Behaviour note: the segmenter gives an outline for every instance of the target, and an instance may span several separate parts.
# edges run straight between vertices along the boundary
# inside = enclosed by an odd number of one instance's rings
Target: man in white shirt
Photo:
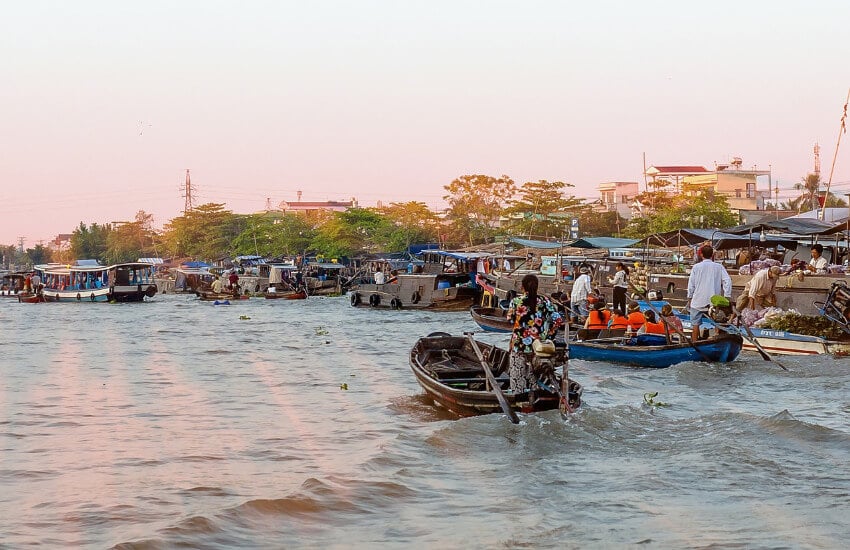
[[[690,317],[692,325],[692,341],[696,341],[699,336],[699,328],[702,318],[706,316],[710,305],[712,296],[721,294],[727,298],[731,298],[732,283],[731,278],[722,265],[713,261],[713,248],[709,245],[705,245],[698,250],[702,258],[692,269],[689,277],[687,295],[689,302]]]
[[[588,312],[587,306],[588,300],[588,296],[592,291],[590,275],[587,267],[580,268],[580,275],[576,280],[573,285],[571,293],[571,307],[573,311],[583,316],[587,316]]]
[[[821,244],[817,243],[812,246],[811,253],[811,258],[806,267],[806,270],[817,273],[826,273],[828,262],[822,255],[823,247]]]
[[[384,284],[386,279],[385,280],[385,275],[382,270],[379,270],[375,272],[374,276],[375,284],[380,285]]]

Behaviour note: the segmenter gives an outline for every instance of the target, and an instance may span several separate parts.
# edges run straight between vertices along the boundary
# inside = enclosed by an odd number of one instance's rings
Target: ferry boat
[[[43,284],[42,295],[46,302],[139,302],[156,294],[158,288],[154,282],[154,264],[140,262],[122,263],[109,266],[100,265],[96,260],[77,260],[73,265],[59,264],[45,264],[36,266],[35,270],[39,273]]]

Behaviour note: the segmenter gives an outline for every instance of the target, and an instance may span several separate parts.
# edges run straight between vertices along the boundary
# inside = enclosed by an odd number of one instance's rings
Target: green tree
[[[390,223],[382,226],[375,236],[375,244],[382,250],[388,252],[398,252],[406,250],[411,244],[433,242],[438,241],[440,221],[436,214],[429,210],[426,204],[421,202],[412,201],[404,203],[392,203],[388,206],[378,209],[379,213],[385,217]]]
[[[108,239],[111,228],[107,225],[100,225],[93,222],[90,227],[80,221],[80,225],[72,233],[70,241],[71,243],[71,256],[76,259],[95,259],[102,263],[106,263],[108,256]]]
[[[669,203],[653,212],[630,220],[624,235],[636,238],[642,238],[654,233],[664,232],[684,228],[722,228],[739,224],[739,217],[731,211],[725,196],[707,190],[696,196],[679,195],[670,198]]]
[[[516,187],[513,180],[505,175],[499,178],[483,175],[464,175],[454,180],[443,188],[448,192],[443,198],[449,205],[446,219],[449,223],[447,241],[452,245],[468,244],[469,246],[490,241],[495,233],[495,226],[499,216],[515,193]]]
[[[135,217],[135,221],[121,224],[114,228],[107,237],[107,263],[117,263],[134,261],[141,257],[150,257],[156,255],[155,239],[156,235],[153,229],[153,216],[143,211],[138,211]]]
[[[163,241],[170,252],[177,256],[188,256],[198,259],[212,260],[226,256],[231,255],[233,251],[231,244],[246,228],[244,217],[236,216],[230,211],[224,208],[224,204],[218,203],[208,203],[199,206],[179,217],[172,219],[164,228]]]
[[[51,252],[48,248],[38,243],[35,247],[26,250],[27,263],[32,266],[33,265],[45,264],[52,261]]]
[[[287,256],[294,256],[302,253],[309,248],[310,243],[315,236],[315,230],[305,217],[294,213],[262,213],[245,217],[246,229],[235,238],[232,244],[236,254],[244,255],[255,254],[266,257]]]
[[[311,249],[330,257],[349,256],[360,253],[377,251],[376,236],[389,232],[392,222],[379,213],[371,209],[353,208],[343,212],[336,212],[317,228],[316,235],[311,244]]]
[[[536,182],[526,182],[519,189],[519,198],[509,201],[509,206],[502,210],[502,215],[508,218],[505,229],[508,234],[532,237],[562,237],[568,234],[569,230],[570,220],[573,214],[577,215],[581,208],[582,200],[576,198],[572,195],[566,196],[564,190],[568,187],[573,187],[572,184],[556,181],[540,180]]]
[[[582,210],[579,216],[579,220],[580,236],[594,237],[601,236],[619,236],[628,224],[628,220],[620,216],[618,212],[614,211],[598,212],[589,207]]]

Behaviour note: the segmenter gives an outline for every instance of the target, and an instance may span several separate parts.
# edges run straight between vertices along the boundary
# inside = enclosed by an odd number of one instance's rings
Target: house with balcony
[[[615,211],[623,218],[629,220],[633,215],[633,204],[637,195],[639,194],[639,187],[637,182],[624,182],[607,182],[599,184],[597,187],[600,193],[600,205],[597,210],[603,212],[610,212]]]
[[[741,157],[735,157],[727,164],[717,164],[713,172],[701,166],[653,166],[647,169],[646,174],[659,184],[674,185],[676,193],[681,193],[690,196],[697,196],[706,190],[711,190],[716,194],[725,196],[733,212],[764,210],[766,200],[770,200],[770,170],[759,170],[755,167],[743,170]],[[764,190],[759,190],[759,177],[766,177],[768,181],[762,183]]]

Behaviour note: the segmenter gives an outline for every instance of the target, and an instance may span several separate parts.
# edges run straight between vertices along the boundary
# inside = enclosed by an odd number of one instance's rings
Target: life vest
[[[609,328],[612,330],[625,330],[629,326],[628,322],[628,318],[622,315],[620,315],[611,319],[611,324]]]
[[[655,322],[655,323],[647,321],[644,325],[645,333],[650,334],[659,334],[663,335],[666,334],[664,322]]]
[[[641,311],[635,311],[628,314],[628,323],[632,330],[636,331],[640,329],[640,327],[644,325],[646,321],[645,317]]]
[[[593,310],[588,313],[588,320],[587,329],[604,329],[608,328],[608,323],[611,318],[611,312],[607,310]]]

